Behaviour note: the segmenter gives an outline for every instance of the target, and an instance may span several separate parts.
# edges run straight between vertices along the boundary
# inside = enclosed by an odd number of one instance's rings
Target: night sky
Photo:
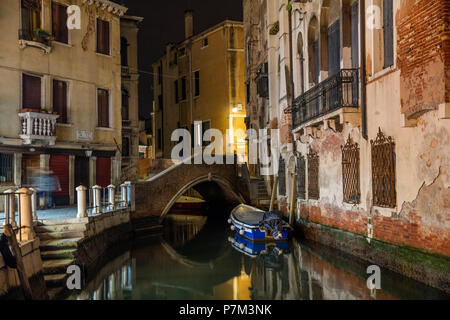
[[[242,21],[242,0],[157,0],[114,0],[115,2],[120,3],[129,8],[126,15],[141,16],[145,20],[140,24],[139,39],[139,69],[148,72],[152,72],[151,64],[164,54],[164,48],[167,43],[177,43],[184,40],[184,12],[187,8],[193,10],[194,18],[194,35],[226,19],[238,20]],[[140,90],[139,94],[140,114],[141,119],[146,119],[150,118],[153,97],[152,90],[152,74],[140,72]]]

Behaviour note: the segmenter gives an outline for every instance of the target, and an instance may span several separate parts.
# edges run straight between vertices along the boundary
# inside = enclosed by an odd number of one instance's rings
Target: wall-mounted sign
[[[93,133],[90,131],[81,130],[77,130],[76,136],[77,140],[89,141],[93,140]]]

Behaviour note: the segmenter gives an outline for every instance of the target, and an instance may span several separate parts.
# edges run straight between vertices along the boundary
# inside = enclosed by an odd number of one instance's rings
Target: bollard
[[[126,183],[120,185],[121,189],[121,199],[124,206],[127,207],[128,203],[128,199],[127,192],[128,187]]]
[[[31,199],[33,192],[26,188],[22,188],[18,190],[20,200],[20,213],[19,211],[21,225],[20,232],[20,241],[26,241],[33,240],[35,237],[33,229],[32,202]]]
[[[87,188],[81,185],[80,186],[76,188],[77,194],[77,208],[78,206],[77,218],[83,218],[87,217],[86,202],[86,194]]]
[[[115,188],[117,188],[113,185],[109,185],[108,188],[109,206],[111,211],[115,210]]]
[[[17,227],[17,224],[15,220],[15,191],[11,189],[4,191],[5,195],[6,193],[5,200],[5,224],[6,224],[10,223],[13,228]]]
[[[127,184],[127,203],[131,210],[131,211],[135,211],[135,184],[132,182],[128,181],[124,183]]]
[[[100,214],[101,212],[101,187],[97,185],[96,185],[92,187],[93,191],[93,200],[94,208],[93,213],[96,214]]]
[[[32,193],[31,197],[32,213],[33,221],[34,221],[38,220],[37,213],[37,190],[33,188],[29,188],[29,192],[30,190]]]

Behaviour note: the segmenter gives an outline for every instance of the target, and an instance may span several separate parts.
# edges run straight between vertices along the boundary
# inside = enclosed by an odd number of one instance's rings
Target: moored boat
[[[268,212],[246,205],[242,204],[233,209],[233,210],[228,221],[231,225],[231,230],[235,231],[244,237],[252,241],[266,241],[268,240],[283,241],[287,240],[292,227],[282,219],[280,214],[276,212]]]
[[[248,256],[253,258],[274,252],[281,254],[288,250],[289,244],[287,240],[283,241],[263,241],[255,242],[250,240],[235,233],[234,235],[229,237],[229,241],[234,248],[238,251]]]

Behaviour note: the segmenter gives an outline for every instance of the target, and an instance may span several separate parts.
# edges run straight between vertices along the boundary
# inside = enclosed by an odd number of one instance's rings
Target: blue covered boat
[[[281,218],[281,214],[274,211],[268,212],[246,205],[242,204],[233,209],[233,210],[228,221],[231,225],[231,230],[235,231],[242,236],[252,241],[266,241],[268,240],[283,241],[287,240],[292,227]]]
[[[253,258],[275,252],[278,254],[281,254],[288,250],[289,244],[287,240],[283,241],[263,241],[255,242],[250,240],[235,233],[234,235],[229,237],[229,241],[234,248],[238,251],[248,256]]]

